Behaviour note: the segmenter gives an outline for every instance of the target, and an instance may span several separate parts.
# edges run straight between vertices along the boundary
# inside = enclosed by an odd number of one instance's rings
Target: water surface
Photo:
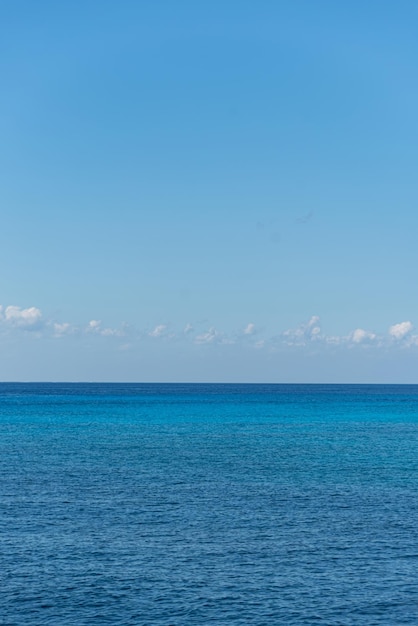
[[[418,623],[418,593],[416,583],[418,564],[418,386],[27,384],[0,384],[0,624],[14,625],[207,625],[394,625]]]

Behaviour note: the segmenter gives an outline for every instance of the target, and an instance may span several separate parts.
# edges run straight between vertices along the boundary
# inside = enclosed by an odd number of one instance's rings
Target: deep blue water
[[[418,386],[25,384],[0,384],[0,624],[19,625],[220,625],[385,625],[418,624]]]

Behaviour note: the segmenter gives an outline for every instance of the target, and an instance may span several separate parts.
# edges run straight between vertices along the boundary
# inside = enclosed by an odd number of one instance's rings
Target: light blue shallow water
[[[418,386],[188,385],[95,385],[1,384],[0,389],[0,624],[15,625],[220,625],[385,625],[418,624]]]

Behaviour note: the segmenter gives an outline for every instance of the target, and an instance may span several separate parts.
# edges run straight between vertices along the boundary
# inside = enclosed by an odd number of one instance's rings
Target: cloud
[[[99,332],[101,321],[99,320],[91,320],[88,324],[87,328],[87,332]]]
[[[211,327],[208,331],[199,335],[195,337],[194,343],[199,344],[197,345],[214,343],[220,336],[219,332],[213,327]]]
[[[111,328],[103,328],[105,329],[101,329],[100,334],[103,336],[118,336],[122,333],[119,330]]]
[[[41,310],[35,307],[31,307],[24,309],[20,307],[12,305],[8,305],[3,311],[3,307],[1,307],[0,315],[2,320],[7,324],[13,327],[20,328],[27,330],[38,330],[42,324],[42,315]]]
[[[282,337],[287,345],[305,345],[312,341],[318,340],[321,336],[320,318],[314,314],[306,324],[302,324],[295,329],[288,329],[282,333]]]
[[[86,328],[86,332],[107,337],[112,336],[124,336],[125,332],[124,329],[120,330],[120,329],[111,328],[109,327],[103,328],[101,320],[91,320],[88,324]]]
[[[158,338],[162,336],[166,330],[167,328],[167,326],[162,324],[161,325],[157,325],[153,330],[148,333],[149,336],[154,338]]]
[[[375,333],[359,328],[355,329],[349,336],[349,340],[353,343],[357,344],[373,342],[377,337]]]
[[[412,323],[410,321],[407,321],[392,325],[389,329],[389,335],[396,340],[402,340],[412,331],[413,327]]]
[[[328,335],[323,337],[326,344],[333,346],[337,346],[343,344],[347,339],[346,337],[342,337],[337,335]]]
[[[342,346],[365,345],[374,343],[377,346],[383,343],[376,333],[360,328],[358,328],[346,335],[327,335],[322,332],[319,316],[312,316],[308,322],[294,329],[290,329],[284,332],[281,337],[285,344],[292,346],[305,346],[313,342],[322,342],[322,344],[332,347]]]
[[[61,337],[67,335],[74,334],[76,331],[75,327],[71,325],[72,324],[65,322],[67,323],[53,323],[54,336],[57,337]]]
[[[410,320],[391,325],[385,335],[359,327],[346,334],[340,335],[326,335],[322,330],[320,318],[314,314],[307,322],[266,338],[253,321],[234,331],[224,332],[212,326],[204,326],[209,320],[201,320],[194,325],[189,322],[176,330],[165,324],[159,324],[150,329],[139,329],[124,323],[117,328],[105,327],[100,319],[92,319],[82,327],[68,322],[60,322],[50,318],[45,318],[39,308],[33,306],[25,308],[14,305],[0,306],[0,326],[5,334],[32,331],[38,336],[42,335],[58,339],[67,336],[94,336],[98,339],[105,338],[123,339],[115,344],[119,346],[129,340],[129,347],[147,337],[153,340],[172,341],[182,341],[191,345],[211,345],[224,346],[234,344],[240,344],[247,349],[251,345],[254,349],[278,352],[286,346],[296,348],[313,346],[317,349],[328,350],[361,349],[373,346],[373,349],[393,349],[397,346],[410,350],[418,350],[418,336]]]

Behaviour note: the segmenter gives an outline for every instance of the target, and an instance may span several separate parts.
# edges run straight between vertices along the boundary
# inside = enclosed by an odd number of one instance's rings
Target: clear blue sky
[[[248,2],[244,0],[214,1],[89,0],[68,2],[5,0],[0,4],[1,79],[0,124],[1,217],[0,380],[86,380],[364,382],[418,382],[418,249],[417,122],[418,96],[417,2],[302,0]]]

